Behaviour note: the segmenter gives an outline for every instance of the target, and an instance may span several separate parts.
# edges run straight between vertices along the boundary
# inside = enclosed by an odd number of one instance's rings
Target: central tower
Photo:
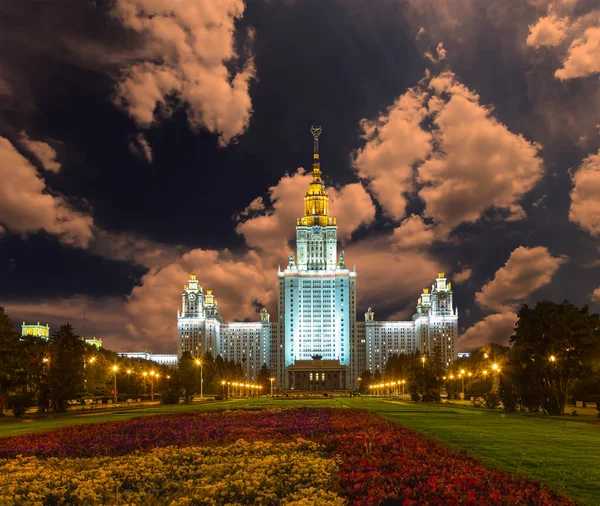
[[[329,197],[321,177],[319,153],[319,137],[322,131],[321,127],[312,126],[311,131],[313,138],[313,162],[312,179],[304,198],[304,215],[297,219],[296,235],[297,249],[297,265],[299,270],[328,270],[335,269],[337,258],[337,231],[336,218],[329,216]]]
[[[312,178],[304,197],[304,215],[297,219],[296,234],[296,256],[289,254],[289,262],[285,270],[278,273],[279,291],[279,315],[284,341],[284,367],[294,366],[297,361],[305,361],[320,357],[324,361],[335,361],[342,366],[350,366],[352,361],[351,336],[356,316],[355,298],[356,288],[356,272],[346,268],[343,251],[338,258],[337,247],[337,221],[329,213],[329,197],[321,176],[319,153],[319,138],[322,128],[312,126],[311,131],[313,139],[313,157]]]

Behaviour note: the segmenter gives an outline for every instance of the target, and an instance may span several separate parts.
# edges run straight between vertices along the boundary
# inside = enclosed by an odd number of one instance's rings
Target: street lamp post
[[[275,379],[276,378],[272,377],[268,380],[270,380],[270,394],[273,399],[273,383]]]
[[[402,380],[402,394],[404,397],[405,391],[404,389],[405,387],[406,380]]]
[[[114,399],[113,403],[116,404],[117,402],[117,374],[118,366],[116,365],[113,366],[114,378]]]
[[[196,364],[200,366],[200,376],[201,382],[200,389],[200,393],[201,401],[203,398],[203,364],[201,360],[200,359],[196,359]]]
[[[422,356],[421,358],[423,369],[424,369],[426,359],[425,356]]]
[[[154,399],[154,381],[155,371],[153,370],[150,371],[151,387],[151,401],[155,400]]]

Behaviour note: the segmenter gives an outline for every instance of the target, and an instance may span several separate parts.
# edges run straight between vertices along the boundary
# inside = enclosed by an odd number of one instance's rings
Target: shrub
[[[411,399],[411,401],[415,402],[419,402],[421,399],[421,397],[419,393],[417,392],[412,392],[410,393]]]
[[[485,403],[487,408],[490,409],[494,409],[500,406],[500,398],[498,394],[494,392],[490,392],[486,394],[485,399]]]
[[[8,401],[8,408],[12,410],[13,414],[17,417],[21,416],[26,413],[27,408],[33,406],[33,402],[32,398],[28,395],[24,394],[17,394],[10,397]]]

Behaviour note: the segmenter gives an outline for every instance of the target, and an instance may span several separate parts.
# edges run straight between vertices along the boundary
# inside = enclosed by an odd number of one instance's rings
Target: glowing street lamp
[[[200,368],[200,372],[201,386],[200,384],[201,389],[200,393],[201,401],[203,398],[203,364],[201,360],[200,359],[196,359],[195,361],[196,363]]]
[[[492,365],[492,369],[495,371],[498,371],[499,367],[497,363],[495,363]]]
[[[553,355],[552,354],[549,358],[549,359],[551,362],[555,362],[556,361],[556,357]]]
[[[118,366],[116,365],[114,365],[112,369],[114,373],[114,402],[116,405],[117,399],[117,374]]]
[[[154,380],[155,374],[156,374],[154,370],[151,370],[149,374],[150,375],[151,383],[151,401],[155,400],[154,399]]]
[[[423,369],[424,369],[426,358],[427,357],[423,356],[421,358]]]
[[[275,379],[276,378],[272,377],[270,379],[269,377],[270,383],[270,392],[272,398],[273,396],[273,384]]]
[[[402,385],[402,395],[404,396],[405,393],[404,388],[406,381],[407,380],[403,380],[401,381]]]
[[[463,369],[461,369],[459,377],[461,378],[462,384],[462,399],[460,400],[464,400],[465,395],[464,388],[464,382],[465,370]]]

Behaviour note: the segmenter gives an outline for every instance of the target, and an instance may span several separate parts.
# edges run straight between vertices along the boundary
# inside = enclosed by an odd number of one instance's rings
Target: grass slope
[[[369,410],[417,430],[450,446],[465,451],[478,458],[487,465],[537,479],[572,498],[590,505],[600,505],[600,425],[554,418],[525,416],[518,414],[508,415],[503,413],[440,405],[428,405],[388,401],[366,398],[351,399],[346,398],[341,401],[345,406]]]

